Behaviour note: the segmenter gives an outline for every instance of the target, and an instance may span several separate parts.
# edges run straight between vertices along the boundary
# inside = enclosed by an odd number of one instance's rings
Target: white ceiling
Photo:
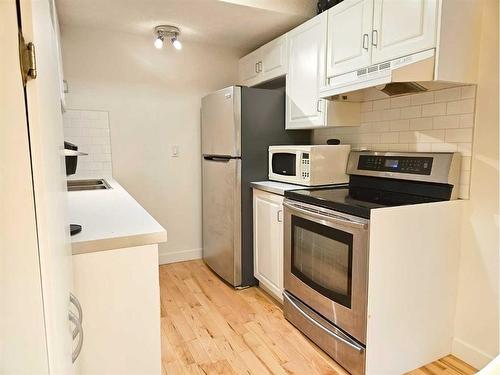
[[[160,24],[169,24],[181,28],[181,40],[235,47],[247,52],[284,33],[314,15],[316,0],[55,0],[63,33],[65,26],[74,26],[105,29],[144,35],[152,35],[153,28]]]

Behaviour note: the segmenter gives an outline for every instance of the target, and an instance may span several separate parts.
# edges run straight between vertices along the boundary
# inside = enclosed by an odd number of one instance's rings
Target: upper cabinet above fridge
[[[245,56],[240,59],[238,72],[240,84],[246,86],[254,86],[285,75],[288,69],[287,58],[287,34],[284,34]]]
[[[478,55],[478,34],[480,30],[480,5],[478,1],[468,0],[346,0],[328,10],[328,22],[326,76],[326,84],[320,91],[320,98],[330,98],[372,87],[398,83],[387,89],[386,95],[397,95],[476,82]],[[352,97],[362,98],[361,94]]]

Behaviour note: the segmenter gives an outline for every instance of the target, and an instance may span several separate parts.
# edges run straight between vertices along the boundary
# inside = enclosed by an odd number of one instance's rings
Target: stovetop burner
[[[285,197],[291,199],[331,209],[369,219],[371,210],[376,208],[434,202],[456,199],[457,195],[457,186],[459,181],[460,157],[459,153],[405,153],[362,151],[352,151],[349,156],[347,171],[350,179],[348,185],[332,187],[322,187],[294,190],[285,192]]]
[[[370,218],[370,211],[377,208],[443,201],[448,200],[451,193],[450,185],[440,184],[423,184],[389,179],[360,176],[351,176],[349,185],[292,190],[285,192],[285,197],[294,200],[327,208],[365,218]]]

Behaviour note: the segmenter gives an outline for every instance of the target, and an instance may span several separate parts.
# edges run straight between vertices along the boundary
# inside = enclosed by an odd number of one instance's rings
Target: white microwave
[[[277,181],[307,186],[318,186],[323,185],[347,183],[349,178],[346,172],[347,162],[350,151],[350,145],[311,145],[307,146],[269,146],[269,180]]]

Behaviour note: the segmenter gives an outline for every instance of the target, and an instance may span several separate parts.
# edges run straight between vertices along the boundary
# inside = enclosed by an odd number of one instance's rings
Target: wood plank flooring
[[[343,369],[284,319],[280,306],[260,288],[253,288],[237,291],[225,284],[200,260],[160,265],[162,363],[163,373],[168,375],[187,374],[243,374],[256,375],[279,374],[321,375],[334,374],[343,375],[347,374]],[[448,356],[410,373],[412,375],[466,375],[475,374],[476,370],[453,356]]]

